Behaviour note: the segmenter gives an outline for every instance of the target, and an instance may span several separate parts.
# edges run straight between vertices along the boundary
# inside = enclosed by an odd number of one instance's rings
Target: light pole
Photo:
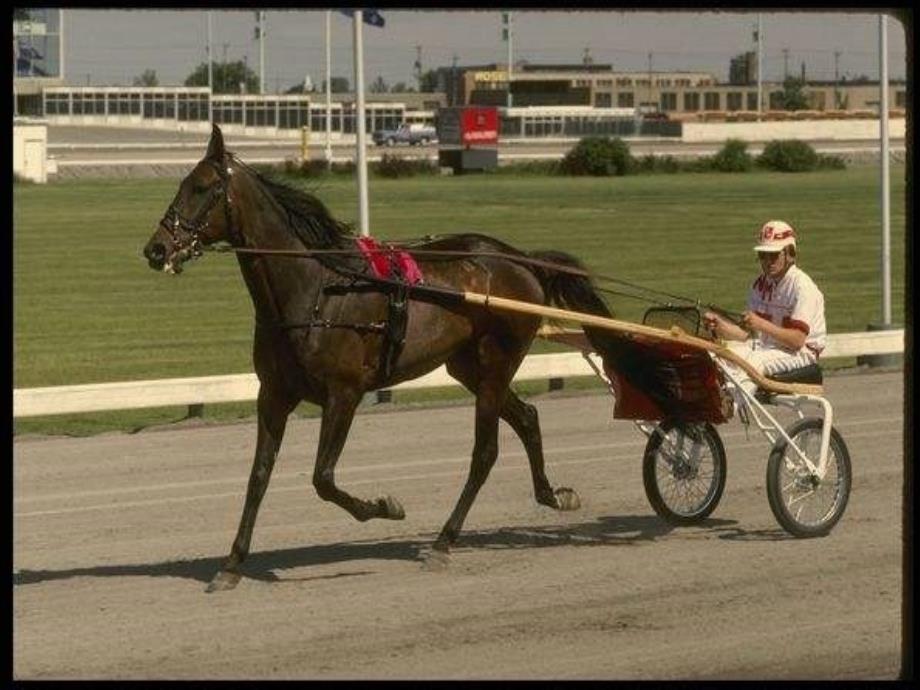
[[[758,55],[757,56],[757,116],[759,122],[762,116],[762,28],[762,23],[761,16],[758,12],[757,19],[757,24],[756,35]]]
[[[209,122],[213,123],[213,97],[214,93],[213,74],[212,43],[212,13],[209,9],[207,12],[207,48],[206,52],[207,56],[208,82],[209,91],[208,104],[208,114]]]
[[[331,170],[332,162],[331,137],[331,11],[327,9],[325,19],[325,55],[326,81],[325,85],[326,99],[326,110],[325,127],[326,131],[325,140],[325,155],[327,170]]]

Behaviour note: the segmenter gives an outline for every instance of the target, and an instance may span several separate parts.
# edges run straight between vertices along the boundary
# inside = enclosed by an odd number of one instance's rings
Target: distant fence
[[[183,405],[196,405],[256,400],[259,383],[254,373],[218,376],[91,384],[53,387],[13,389],[13,417],[18,418],[69,413],[79,413]],[[904,349],[904,329],[829,335],[824,358],[902,353]],[[595,374],[588,362],[578,353],[531,355],[524,359],[514,381],[562,379]],[[443,366],[429,374],[394,386],[391,390],[397,391],[458,385]]]

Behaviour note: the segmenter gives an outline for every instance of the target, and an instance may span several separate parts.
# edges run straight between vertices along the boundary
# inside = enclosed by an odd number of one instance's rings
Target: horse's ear
[[[220,129],[216,124],[212,124],[212,132],[207,151],[206,158],[217,160],[222,160],[225,152],[222,134]]]

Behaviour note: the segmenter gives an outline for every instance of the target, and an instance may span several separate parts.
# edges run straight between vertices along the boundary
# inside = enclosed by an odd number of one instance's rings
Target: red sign
[[[461,121],[461,139],[463,144],[492,145],[498,145],[498,112],[496,108],[486,107],[468,107],[463,109]]]

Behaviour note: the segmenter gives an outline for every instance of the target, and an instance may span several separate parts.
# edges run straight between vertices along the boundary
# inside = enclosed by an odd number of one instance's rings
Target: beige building
[[[655,112],[667,114],[671,119],[690,119],[712,117],[719,113],[725,116],[758,112],[758,87],[756,83],[734,84],[719,82],[713,73],[684,71],[620,72],[607,65],[541,66],[526,65],[516,67],[511,76],[513,106],[592,106],[596,108],[634,108],[646,113]],[[807,82],[803,90],[810,111],[844,116],[877,112],[879,99],[878,83],[857,83]],[[458,99],[463,103],[501,106],[507,104],[508,74],[506,65],[494,64],[477,67],[460,68],[456,82]],[[783,83],[766,81],[761,84],[761,112],[781,110]],[[906,82],[892,80],[889,84],[889,107],[895,110],[907,108]],[[444,89],[450,94],[450,84]],[[441,74],[451,75],[449,69]]]

